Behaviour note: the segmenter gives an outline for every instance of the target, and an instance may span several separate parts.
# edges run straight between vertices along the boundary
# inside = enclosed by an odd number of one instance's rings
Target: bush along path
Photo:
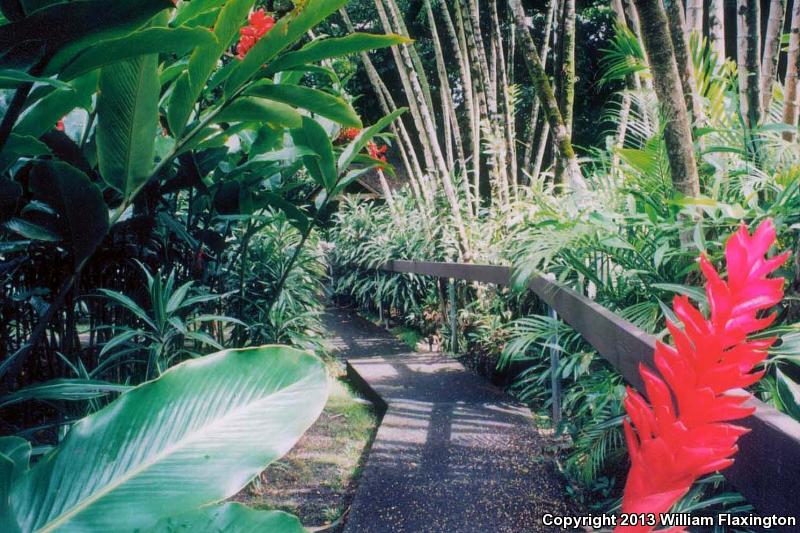
[[[519,532],[550,531],[540,523],[543,513],[567,514],[571,507],[565,502],[563,484],[553,462],[547,460],[544,450],[546,439],[535,429],[530,412],[504,393],[445,355],[414,352],[386,331],[347,311],[331,308],[324,319],[347,363],[349,376],[365,390],[385,413],[372,446],[345,527],[345,533],[434,532]]]

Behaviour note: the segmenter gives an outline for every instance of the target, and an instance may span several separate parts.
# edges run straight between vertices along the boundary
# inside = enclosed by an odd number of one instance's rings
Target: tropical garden
[[[302,531],[313,524],[278,505],[245,505],[275,477],[261,473],[302,468],[303,455],[285,457],[303,436],[337,424],[364,437],[347,452],[354,456],[350,484],[357,484],[357,458],[373,430],[372,414],[344,380],[323,319],[326,306],[347,306],[391,330],[414,348],[444,351],[512,393],[558,441],[551,453],[565,481],[564,497],[588,512],[754,512],[754,507],[721,475],[734,459],[742,429],[733,422],[753,414],[728,392],[743,388],[765,403],[800,422],[800,245],[800,145],[797,140],[800,103],[800,0],[684,0],[301,0],[0,0],[0,530],[5,531]],[[582,336],[525,287],[541,275],[584,296],[659,339],[654,367],[640,369],[647,390],[636,392]],[[387,272],[379,267],[393,260],[502,265],[514,271],[510,287]],[[338,502],[321,530],[338,531],[346,522],[345,503]],[[562,384],[561,418],[551,418],[551,382]],[[620,531],[653,531],[654,523],[619,527]]]

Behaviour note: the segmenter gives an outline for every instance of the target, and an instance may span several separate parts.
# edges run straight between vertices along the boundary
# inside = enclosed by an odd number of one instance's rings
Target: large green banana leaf
[[[204,507],[182,515],[161,520],[153,530],[147,533],[192,533],[213,532],[236,533],[303,533],[307,531],[296,517],[284,512],[255,510],[238,503],[227,503],[220,505],[215,505]]]
[[[327,399],[327,376],[322,361],[307,352],[280,346],[223,351],[174,366],[158,379],[136,387],[105,408],[75,424],[59,446],[33,466],[27,474],[11,481],[6,511],[24,532],[76,531],[141,531],[154,527],[160,519],[184,513],[234,495],[271,462],[286,453],[319,415]]]

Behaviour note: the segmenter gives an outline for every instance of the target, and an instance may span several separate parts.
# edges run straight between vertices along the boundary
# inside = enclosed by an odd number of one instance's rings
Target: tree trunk
[[[523,160],[523,169],[527,170],[531,168],[531,163],[533,152],[533,145],[538,124],[540,103],[537,97],[534,102],[529,125],[529,130],[525,145],[525,150]],[[552,28],[554,22],[555,10],[558,0],[549,0],[548,11],[545,20],[545,31],[540,48],[540,61],[544,70],[546,70],[548,56],[550,48],[550,40]],[[540,139],[540,143],[546,141],[546,139]]]
[[[760,73],[760,13],[759,0],[737,0],[737,58],[741,114],[746,128],[751,130],[757,127],[760,121],[760,115],[761,103],[759,83]],[[755,148],[751,144],[751,149]]]
[[[532,80],[535,90],[551,128],[559,155],[565,162],[565,181],[568,188],[576,192],[583,192],[588,188],[581,174],[568,131],[562,117],[551,85],[539,58],[531,35],[527,26],[525,13],[519,0],[508,0],[509,7],[512,11],[522,45],[522,52]]]
[[[654,83],[655,92],[668,119],[664,127],[664,136],[673,184],[677,190],[687,196],[694,197],[699,196],[699,178],[692,140],[690,123],[668,26],[666,14],[659,0],[635,0],[641,26],[641,32]]]
[[[686,21],[686,26],[685,26],[687,41],[688,43],[688,35],[695,32],[698,36],[702,36],[703,24],[703,0],[686,0],[686,13],[685,17]]]
[[[794,0],[793,4],[789,45],[787,61],[787,69],[784,90],[784,101],[783,122],[788,125],[796,127],[797,123],[798,109],[798,96],[800,93],[798,90],[798,71],[800,71],[800,0]],[[797,132],[793,129],[792,131],[783,133],[784,140],[793,141]]]
[[[475,153],[479,156],[473,164],[474,173],[473,180],[474,199],[476,203],[475,212],[479,212],[481,199],[481,188],[482,176],[480,170],[481,166],[481,125],[484,121],[488,121],[490,112],[488,90],[488,65],[485,59],[485,53],[481,54],[482,46],[478,46],[470,20],[470,9],[467,5],[471,0],[455,0],[457,28],[460,36],[465,44],[464,49],[464,55],[471,68],[471,77],[473,81],[473,91],[476,97],[475,101],[476,115],[474,120],[476,128],[475,147]]]
[[[768,115],[772,96],[773,83],[775,79],[777,72],[780,49],[780,43],[783,31],[785,11],[785,0],[771,0],[763,52],[762,63],[762,69],[760,82],[761,102],[761,110],[762,114]]]
[[[403,45],[407,50],[412,60],[412,63],[419,79],[425,98],[425,102],[430,109],[433,110],[433,100],[431,95],[429,82],[422,62],[413,43],[408,45]],[[402,13],[394,0],[384,0],[397,30],[396,33],[406,36],[411,36],[405,24]]]
[[[438,174],[450,206],[454,224],[459,235],[459,241],[462,258],[468,262],[471,258],[470,244],[461,212],[461,207],[448,169],[440,146],[436,139],[436,126],[429,107],[426,103],[423,89],[418,76],[410,53],[407,47],[401,46],[399,51],[402,63],[401,70],[405,68],[411,91],[408,95],[409,101],[416,99],[422,127],[426,133],[428,138],[433,140],[430,144],[434,163],[434,169]],[[377,0],[377,4],[382,0]]]
[[[669,22],[669,27],[671,39],[674,50],[687,110],[691,119],[698,123],[702,123],[702,104],[697,93],[694,76],[694,70],[687,39],[687,34],[681,0],[667,0],[666,6]],[[700,11],[702,15],[702,2]]]
[[[574,100],[575,76],[575,0],[562,0],[561,15],[559,29],[560,36],[558,48],[559,51],[555,66],[561,70],[557,72],[556,93],[558,105],[569,137],[572,136]],[[563,182],[563,173],[567,162],[557,157],[555,164],[555,183],[559,184]]]
[[[433,155],[433,150],[432,145],[435,139],[429,139],[427,130],[423,127],[420,106],[415,98],[410,79],[410,73],[406,70],[401,50],[404,45],[390,47],[403,88],[406,95],[413,121],[419,135],[419,141],[422,147],[423,154],[426,164],[426,171],[435,172],[436,166]],[[395,30],[390,23],[385,9],[381,0],[375,0],[375,4],[381,22],[386,33],[393,33]]]
[[[415,150],[401,117],[392,124],[392,130],[399,140],[398,144],[407,174],[415,196],[420,204],[428,201],[428,195],[424,188],[418,180],[423,179],[423,172],[418,161]],[[366,52],[361,52],[360,56],[373,89],[378,98],[382,112],[387,115],[395,111],[397,107],[392,97]],[[346,26],[351,33],[355,31],[354,27],[345,9],[341,8],[339,12]]]
[[[463,173],[466,175],[466,166],[460,130],[456,115],[441,44],[439,37],[433,12],[429,0],[423,0],[431,31],[442,99],[442,110],[444,117],[445,131],[453,135],[459,159],[459,163]],[[465,187],[466,211],[469,217],[473,217],[472,206],[472,197],[469,187]],[[455,168],[452,162],[452,149],[448,157],[451,173]],[[447,146],[451,146],[451,140],[448,134]]]
[[[725,0],[710,0],[708,21],[709,27],[709,40],[712,50],[715,52],[720,63],[724,62],[726,58],[725,37]]]

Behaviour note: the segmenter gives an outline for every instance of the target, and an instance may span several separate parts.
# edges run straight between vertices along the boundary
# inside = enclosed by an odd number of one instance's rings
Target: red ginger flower
[[[361,130],[360,128],[352,127],[341,128],[337,140],[341,142],[348,142],[353,140],[360,134]]]
[[[763,371],[751,372],[767,355],[767,351],[776,339],[747,340],[748,335],[768,327],[774,320],[775,314],[759,319],[758,313],[779,303],[783,296],[783,278],[766,278],[789,257],[788,252],[769,259],[764,256],[777,237],[771,220],[766,220],[750,235],[744,225],[728,240],[725,252],[729,279],[724,282],[706,257],[700,257],[700,267],[707,281],[706,292],[710,307],[709,320],[682,295],[674,299],[673,308],[684,329],[669,321],[667,325],[674,341],[674,347],[658,342],[654,357],[655,363],[663,379],[642,364],[640,370],[650,403],[630,387],[624,404],[630,420],[623,423],[632,466],[625,486],[622,513],[665,513],[686,494],[695,480],[706,474],[724,469],[732,464],[738,438],[748,430],[726,422],[750,416],[755,409],[743,406],[750,394],[729,394],[732,390],[750,386],[762,377]],[[615,528],[617,533],[650,532],[654,526],[639,525]],[[668,533],[681,533],[683,528],[671,528]]]
[[[374,141],[369,141],[367,144],[367,149],[370,157],[383,162],[387,161],[385,154],[389,146],[385,145],[379,147]]]
[[[249,25],[240,29],[240,40],[237,46],[237,57],[242,60],[252,47],[267,33],[272,29],[275,23],[275,19],[271,15],[267,15],[263,9],[258,9],[251,13],[249,17]]]

